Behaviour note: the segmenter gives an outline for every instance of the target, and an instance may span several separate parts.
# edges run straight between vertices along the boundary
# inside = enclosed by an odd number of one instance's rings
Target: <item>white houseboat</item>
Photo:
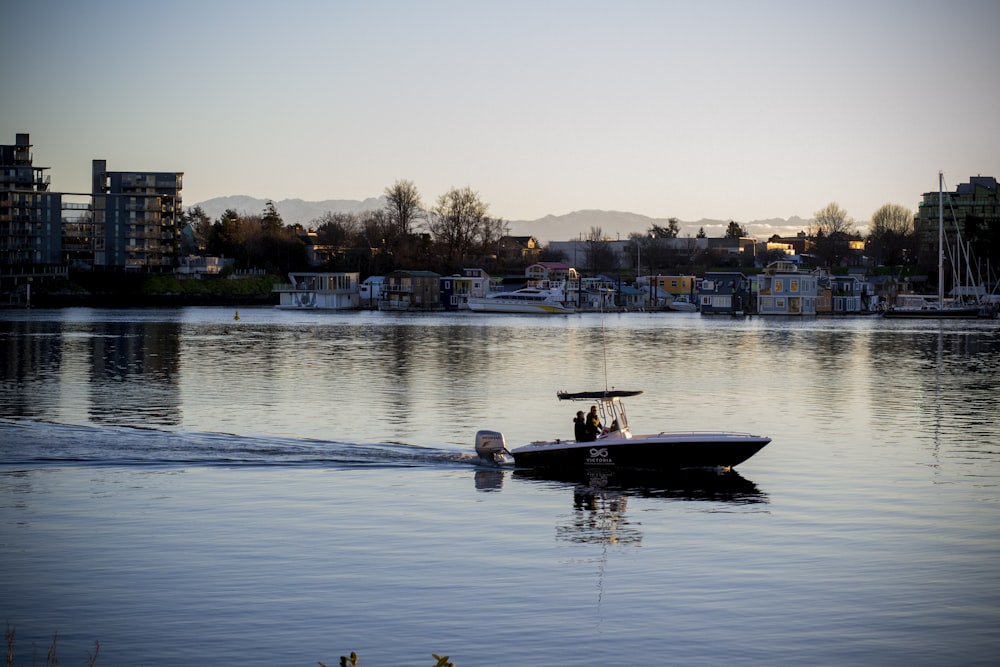
[[[292,283],[277,285],[272,290],[280,295],[277,308],[286,309],[350,310],[360,308],[359,272],[338,273],[291,272],[287,275]]]

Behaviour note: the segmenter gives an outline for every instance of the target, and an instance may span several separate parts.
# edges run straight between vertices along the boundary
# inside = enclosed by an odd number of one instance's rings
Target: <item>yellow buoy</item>
[[[239,320],[240,318],[238,311],[238,309],[235,313],[234,318],[234,320]]]

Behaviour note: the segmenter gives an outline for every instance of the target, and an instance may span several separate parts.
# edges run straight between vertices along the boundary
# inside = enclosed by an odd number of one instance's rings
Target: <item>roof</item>
[[[395,270],[390,273],[390,275],[396,274],[397,275],[406,275],[412,277],[434,277],[439,278],[441,275],[431,271],[423,270]]]
[[[557,395],[560,400],[610,400],[615,398],[635,396],[644,393],[640,390],[635,391],[619,390],[580,392],[573,393],[562,391],[557,392]]]

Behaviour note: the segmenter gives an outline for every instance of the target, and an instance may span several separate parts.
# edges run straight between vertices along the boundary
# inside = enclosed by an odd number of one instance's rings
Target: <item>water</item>
[[[995,664],[1000,636],[1000,329],[995,322],[908,322],[875,319],[735,320],[676,314],[577,315],[565,317],[296,312],[194,308],[170,310],[0,311],[0,612],[15,634],[16,665],[41,663],[56,630],[61,663],[82,664],[100,641],[99,665],[332,665],[353,649],[365,665],[435,664],[430,654],[449,655],[459,666],[625,664]],[[563,480],[477,467],[470,452],[477,428],[501,429],[512,446],[540,438],[571,437],[575,404],[559,404],[555,391],[598,389],[608,385],[647,392],[627,403],[634,429],[726,429],[768,434],[774,441],[730,476]]]

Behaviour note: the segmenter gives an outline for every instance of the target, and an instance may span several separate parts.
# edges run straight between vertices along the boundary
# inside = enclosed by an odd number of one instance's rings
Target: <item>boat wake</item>
[[[309,466],[347,468],[378,467],[407,467],[475,464],[478,460],[474,453],[453,451],[398,443],[349,443],[269,436],[253,436],[206,432],[183,432],[131,427],[82,425],[24,420],[0,420],[0,465],[11,466],[75,465],[84,466]]]

